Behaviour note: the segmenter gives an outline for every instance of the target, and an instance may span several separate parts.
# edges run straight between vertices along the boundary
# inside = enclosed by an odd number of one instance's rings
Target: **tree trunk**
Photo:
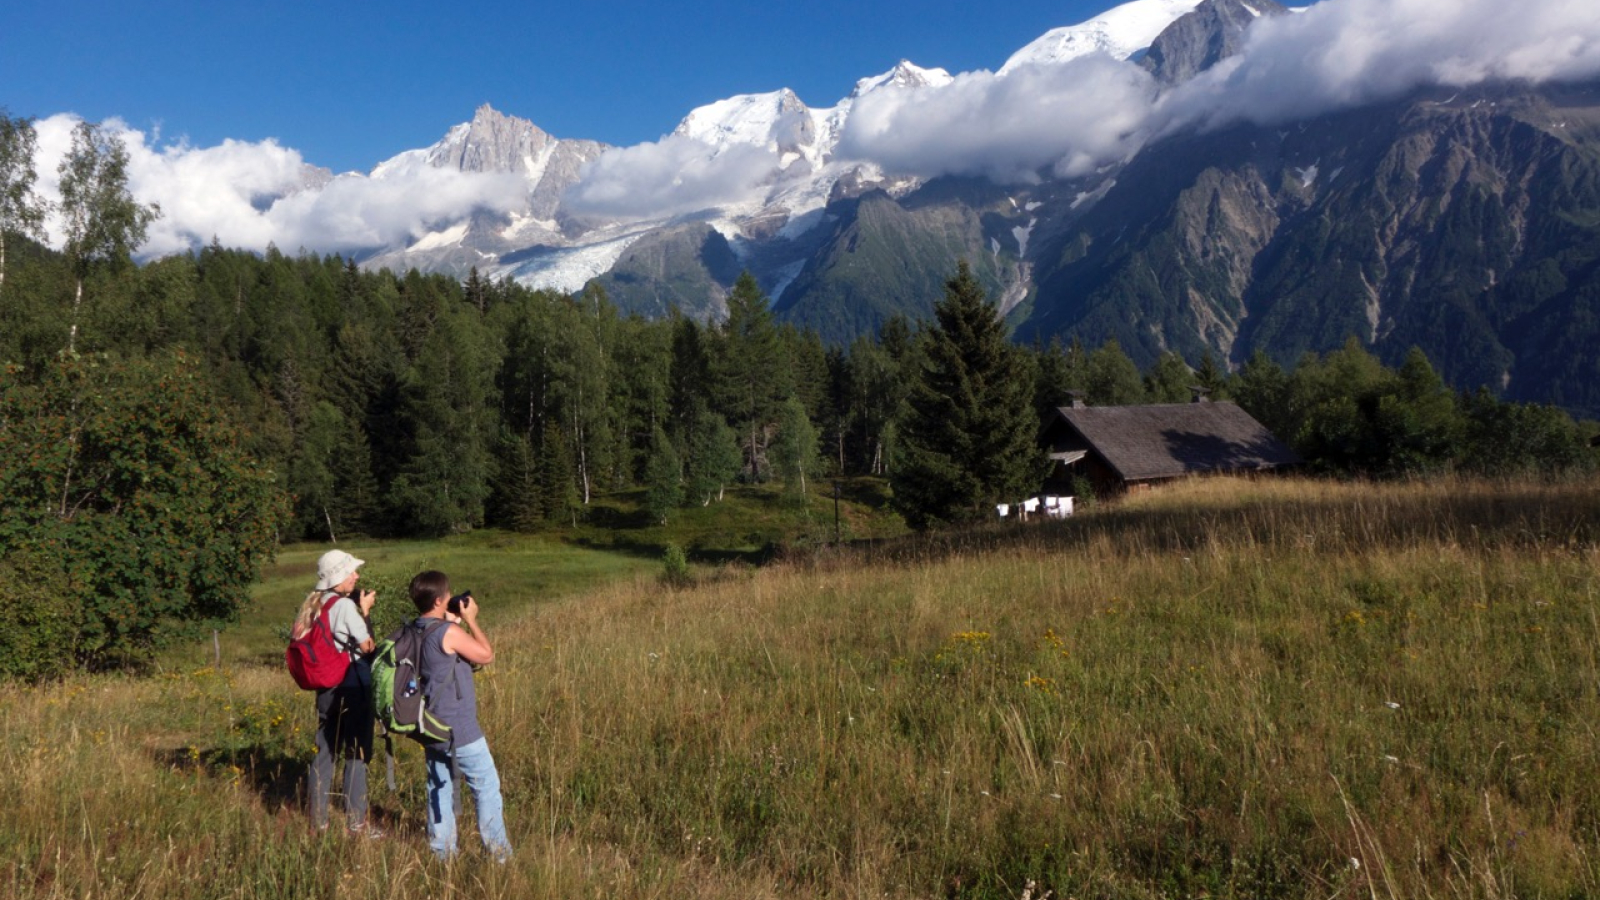
[[[5,270],[5,253],[4,228],[0,226],[0,290],[3,290]]]
[[[591,492],[589,472],[587,468],[585,440],[581,418],[575,409],[574,414],[574,433],[577,445],[580,476],[583,492],[583,504],[586,506],[590,504],[590,496]],[[580,387],[578,405],[581,406],[582,400],[582,391]]]
[[[82,279],[80,275],[75,281],[75,293],[69,335],[68,353],[75,352],[75,345],[82,294]]]

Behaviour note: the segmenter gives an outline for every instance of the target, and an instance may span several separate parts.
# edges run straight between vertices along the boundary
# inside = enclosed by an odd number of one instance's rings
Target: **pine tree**
[[[496,479],[489,506],[490,524],[525,533],[537,532],[546,519],[540,461],[526,435],[508,430],[502,431],[496,454]]]
[[[670,511],[679,506],[683,500],[682,466],[678,454],[662,428],[658,426],[653,432],[651,452],[647,465],[646,508],[653,521],[666,524]]]
[[[491,422],[492,360],[488,337],[475,313],[453,310],[446,313],[424,343],[401,388],[400,417],[409,438],[406,457],[391,489],[397,516],[418,534],[444,534],[482,525],[493,471],[492,440],[498,435]]]
[[[783,400],[792,393],[792,377],[785,346],[765,297],[753,276],[746,271],[740,277],[727,299],[729,315],[712,361],[713,391],[717,407],[740,433],[746,451],[746,469],[752,482],[761,480],[765,473],[766,437]]]
[[[571,443],[558,424],[545,428],[539,454],[540,490],[543,506],[542,514],[547,521],[562,524],[574,522],[580,505],[575,478],[575,467],[571,453]]]
[[[1081,381],[1075,381],[1066,349],[1061,345],[1059,338],[1052,338],[1050,344],[1035,351],[1036,358],[1035,371],[1035,410],[1042,420],[1055,410],[1070,403],[1072,392],[1080,392],[1084,389]]]
[[[913,527],[924,528],[943,523],[969,523],[988,517],[996,503],[1016,501],[1035,492],[1044,473],[1044,456],[1036,441],[1039,425],[1033,409],[1033,385],[1019,350],[1011,345],[995,312],[965,261],[946,285],[945,297],[935,306],[936,325],[924,335],[925,360],[914,380],[904,425],[905,459],[892,475],[895,503]]]
[[[1208,349],[1203,355],[1199,366],[1195,372],[1195,383],[1206,391],[1211,400],[1229,399],[1228,376]]]

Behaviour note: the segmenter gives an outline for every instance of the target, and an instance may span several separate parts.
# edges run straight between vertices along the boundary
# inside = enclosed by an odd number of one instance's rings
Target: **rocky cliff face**
[[[1600,412],[1600,103],[1600,85],[1536,91],[1502,88],[1468,92],[1431,92],[1379,108],[1339,114],[1281,129],[1241,127],[1213,134],[1179,136],[1150,147],[1130,164],[1098,207],[1054,243],[1039,266],[1037,294],[1017,322],[1022,337],[1075,333],[1091,341],[1115,335],[1142,363],[1171,348],[1193,359],[1208,351],[1239,361],[1258,348],[1286,362],[1356,336],[1393,360],[1421,345],[1453,383],[1467,388],[1484,383],[1515,398],[1555,400],[1583,412]]]
[[[1174,22],[1158,35],[1141,61],[1142,65],[1165,84],[1175,84],[1188,80],[1240,51],[1247,28],[1260,18],[1287,14],[1290,10],[1273,0],[1203,0],[1193,11]]]

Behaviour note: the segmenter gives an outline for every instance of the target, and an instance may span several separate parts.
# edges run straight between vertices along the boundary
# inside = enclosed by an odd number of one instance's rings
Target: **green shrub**
[[[44,677],[75,665],[97,668],[141,662],[162,645],[238,619],[261,566],[272,554],[287,504],[273,476],[240,448],[237,433],[209,392],[195,366],[179,354],[133,362],[63,356],[30,383],[15,366],[0,373],[0,535],[0,568],[31,596],[21,635],[5,637],[0,676]]]
[[[687,556],[683,548],[674,542],[666,546],[663,558],[662,581],[673,586],[683,586],[689,584],[692,580]]]

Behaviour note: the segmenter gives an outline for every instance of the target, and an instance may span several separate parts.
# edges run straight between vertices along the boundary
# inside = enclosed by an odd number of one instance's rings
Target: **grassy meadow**
[[[315,551],[292,547],[262,589],[262,620],[224,637],[224,668],[195,661],[145,677],[87,677],[6,694],[0,895],[19,898],[626,897],[1000,897],[1570,898],[1600,893],[1600,484],[1338,483],[1283,479],[1195,481],[1093,510],[1073,520],[782,556],[767,567],[702,566],[696,586],[667,590],[650,556],[498,535],[360,548],[375,570],[436,563],[481,593],[499,659],[479,676],[484,724],[502,773],[516,858],[502,868],[473,850],[447,866],[430,861],[421,832],[422,781],[416,748],[403,746],[395,795],[373,781],[382,841],[311,832],[296,797],[310,751],[311,703],[280,670],[272,627],[297,600]],[[476,844],[468,813],[463,846]]]

